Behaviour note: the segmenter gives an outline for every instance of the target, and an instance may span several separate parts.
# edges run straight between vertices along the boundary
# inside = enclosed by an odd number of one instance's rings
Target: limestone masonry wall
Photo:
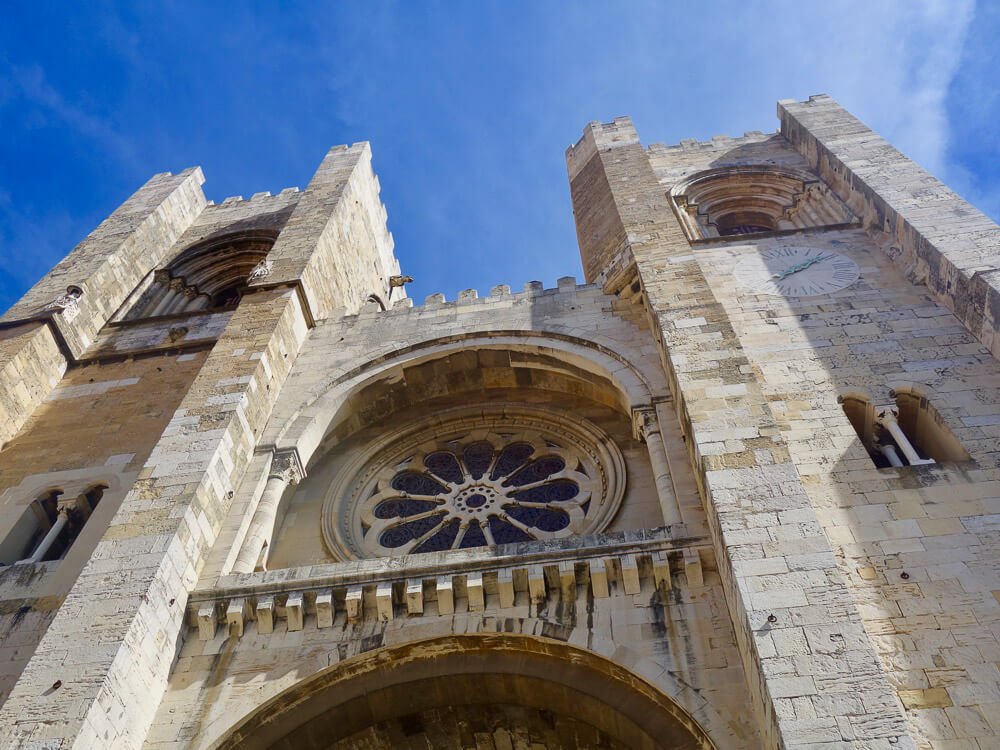
[[[566,276],[555,284],[429,295],[422,306],[406,297],[367,143],[331,148],[307,188],[206,202],[199,168],[154,176],[0,319],[0,637],[0,746],[15,750],[341,747],[353,741],[381,747],[450,734],[485,750],[529,747],[543,737],[607,747],[668,745],[701,750],[986,750],[1000,740],[1000,229],[825,97],[779,104],[780,132],[643,147],[629,118],[591,124],[566,156],[586,285]],[[573,482],[573,526],[526,525],[525,541],[461,548],[463,530],[428,553],[414,554],[461,498],[512,497],[541,486],[551,503],[550,478]],[[934,462],[879,469],[841,402],[875,415],[903,408],[896,398],[919,404],[951,451]],[[784,247],[845,255],[858,278],[798,296],[748,284],[738,269]],[[561,468],[524,483],[469,468],[463,441],[484,440],[499,464],[510,444]],[[393,484],[434,453],[465,462],[447,495]],[[98,485],[104,493],[64,554],[21,556],[70,531],[69,512],[50,493],[74,500]],[[426,530],[380,537],[383,506],[407,524],[434,518]],[[698,212],[705,196],[731,212],[729,225]]]
[[[806,157],[817,171],[870,226],[884,231],[893,238],[893,253],[917,283],[926,284],[937,300],[953,311],[966,327],[996,355],[1000,353],[1000,227],[882,139],[827,96],[815,96],[806,102],[782,101],[778,106],[782,134]]]
[[[753,698],[764,725],[766,747],[804,747],[827,742],[861,742],[880,747],[909,742],[900,705],[865,634],[860,615],[818,520],[746,353],[724,307],[710,285],[671,208],[644,149],[626,133],[632,126],[626,119],[589,127],[584,136],[595,144],[589,149],[602,163],[636,261],[637,272],[658,338],[693,462],[700,475],[720,573]],[[783,640],[803,640],[814,647],[797,658],[771,649],[766,638],[777,634]],[[845,715],[839,699],[842,692],[852,692],[858,699],[858,711]],[[581,252],[586,258],[593,248],[583,242]],[[809,711],[795,711],[798,703],[808,704]],[[578,171],[570,154],[571,175]]]

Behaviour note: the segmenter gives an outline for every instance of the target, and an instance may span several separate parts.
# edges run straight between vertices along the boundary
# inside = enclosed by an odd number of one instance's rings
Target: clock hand
[[[832,257],[832,256],[823,255],[810,258],[786,269],[780,274],[773,275],[773,278],[780,281],[795,273],[808,268],[814,264]]]
[[[810,265],[808,261],[804,261],[784,269],[780,274],[775,274],[771,277],[777,280],[781,280],[807,267]]]

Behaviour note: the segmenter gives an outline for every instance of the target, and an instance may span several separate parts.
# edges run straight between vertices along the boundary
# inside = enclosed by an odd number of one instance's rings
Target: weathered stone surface
[[[554,283],[431,294],[423,307],[402,296],[399,273],[366,143],[331,149],[306,190],[205,204],[199,171],[156,176],[9,312],[0,342],[0,442],[0,613],[0,745],[13,748],[143,748],[403,746],[414,742],[494,748],[548,746],[651,747],[669,740],[685,747],[919,750],[994,746],[998,740],[1000,571],[1000,365],[996,360],[997,228],[825,97],[780,104],[781,132],[643,148],[628,118],[590,125],[566,157],[587,285],[565,276]],[[492,544],[495,527],[469,519],[500,495],[496,517],[512,513],[517,494],[554,486],[485,467],[466,489],[462,532],[430,553],[398,555],[430,527],[380,542],[380,556],[366,556],[343,540],[367,533],[413,494],[370,507],[371,518],[341,512],[362,489],[386,492],[406,466],[447,472],[409,438],[433,429],[453,445],[494,444],[518,445],[536,432],[510,424],[527,413],[551,426],[527,456],[562,460],[557,476],[600,507],[615,476],[625,480],[617,506],[584,534],[533,534],[529,514],[521,537]],[[860,400],[877,413],[901,409],[900,394],[925,410],[929,422],[897,424],[947,435],[952,456],[927,464],[879,469],[837,397]],[[784,297],[749,289],[734,270],[746,258],[792,246],[845,256],[857,265],[857,279],[823,295]],[[57,516],[99,485],[103,494],[61,558],[25,563]],[[209,245],[218,269],[240,294],[185,306],[200,291],[171,271]],[[716,197],[759,188],[732,222],[747,234],[726,235],[726,209],[699,178],[735,181]],[[396,530],[456,500],[425,485]],[[70,283],[85,294],[38,315]],[[237,268],[239,238],[256,243]],[[573,444],[582,425],[599,441]],[[454,448],[468,474],[476,456]],[[453,709],[473,695],[477,709]]]

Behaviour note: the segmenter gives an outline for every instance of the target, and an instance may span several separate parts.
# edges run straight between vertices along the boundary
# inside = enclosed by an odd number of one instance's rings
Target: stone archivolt
[[[625,489],[625,462],[613,441],[595,425],[584,420],[569,421],[551,410],[489,406],[450,410],[430,423],[414,424],[383,437],[368,447],[330,490],[323,508],[324,539],[334,555],[352,557],[386,556],[558,538],[601,531],[614,518]]]
[[[579,648],[511,634],[486,634],[471,636],[446,636],[388,648],[345,661],[310,678],[269,702],[247,718],[216,746],[219,750],[232,749],[314,747],[313,738],[322,736],[325,748],[400,748],[399,740],[393,741],[393,729],[409,740],[407,747],[467,747],[457,726],[449,733],[457,709],[490,743],[478,742],[476,747],[616,748],[677,748],[681,750],[713,750],[716,746],[701,727],[677,701],[613,662]]]
[[[180,253],[169,265],[154,272],[152,283],[126,317],[133,320],[148,317],[189,312],[220,307],[232,307],[245,290],[249,280],[266,277],[270,270],[266,256],[275,240],[276,233],[256,231],[226,236],[198,244]]]
[[[822,183],[814,176],[789,170],[756,166],[717,168],[700,172],[675,186],[671,191],[674,208],[690,240],[706,239],[728,235],[797,229],[809,227],[849,223],[857,220],[847,207]]]

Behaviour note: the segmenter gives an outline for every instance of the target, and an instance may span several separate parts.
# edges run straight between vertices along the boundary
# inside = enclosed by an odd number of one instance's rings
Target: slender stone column
[[[37,546],[30,557],[17,563],[36,563],[42,560],[68,522],[69,519],[68,510],[65,506],[61,506],[59,510],[57,518],[45,536]]]
[[[154,308],[150,313],[150,317],[164,315],[172,312],[180,295],[183,288],[183,280],[170,278],[168,273],[164,273],[165,279],[158,279],[156,283],[162,284],[164,289],[161,297]]]
[[[898,455],[894,445],[890,444],[879,445],[880,451],[893,467],[902,467],[905,465]]]
[[[896,443],[902,451],[907,461],[911,465],[919,465],[935,463],[933,459],[922,459],[912,444],[892,415],[887,413],[878,420],[881,425],[891,434]]]
[[[281,499],[288,486],[297,484],[305,475],[296,450],[277,452],[272,459],[268,478],[233,569],[233,573],[253,573],[259,563],[266,564],[266,558],[262,560],[262,553],[270,544]]]
[[[675,494],[669,464],[655,409],[638,409],[633,412],[633,425],[636,438],[642,440],[646,443],[649,454],[664,524],[669,525],[681,523],[682,519]]]

